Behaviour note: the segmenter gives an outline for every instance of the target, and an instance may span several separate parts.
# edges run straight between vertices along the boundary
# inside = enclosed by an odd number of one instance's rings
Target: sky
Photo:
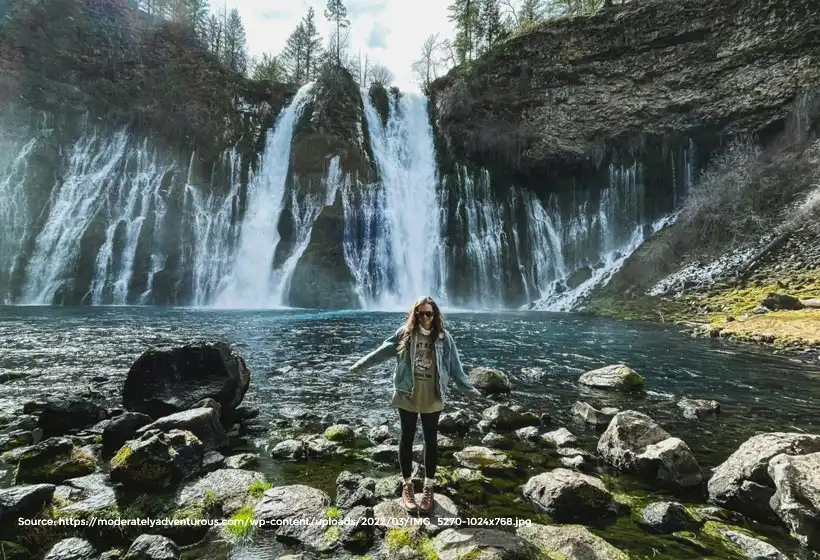
[[[448,19],[447,0],[344,0],[350,24],[350,49],[353,54],[362,53],[362,59],[369,52],[369,62],[377,62],[389,68],[395,76],[393,84],[404,91],[419,90],[419,84],[411,69],[414,61],[420,58],[422,44],[429,35],[439,32],[440,38],[453,37],[454,31],[452,24]],[[330,25],[324,17],[326,0],[224,0],[228,9],[237,8],[245,26],[250,56],[258,56],[265,52],[275,55],[280,53],[288,37],[311,5],[316,13],[317,26],[326,44],[330,36]],[[216,11],[221,9],[220,0],[211,0],[211,10]]]

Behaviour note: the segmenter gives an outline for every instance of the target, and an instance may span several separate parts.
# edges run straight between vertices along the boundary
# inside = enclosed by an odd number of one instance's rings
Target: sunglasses
[[[429,318],[434,316],[434,312],[432,311],[419,311],[415,313],[418,316],[427,317]]]

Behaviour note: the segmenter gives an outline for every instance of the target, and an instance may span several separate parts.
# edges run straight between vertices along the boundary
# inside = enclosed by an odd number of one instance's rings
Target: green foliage
[[[277,82],[284,81],[285,75],[285,71],[278,58],[267,53],[263,53],[262,57],[254,63],[251,75],[253,80],[258,81],[262,81]]]
[[[341,517],[341,512],[338,507],[332,506],[328,508],[327,508],[325,512],[327,518],[330,519],[340,519]]]
[[[270,489],[272,486],[270,482],[262,482],[258,481],[250,485],[249,491],[250,495],[255,498],[261,498],[266,490]]]
[[[351,24],[347,18],[347,9],[342,0],[328,0],[324,14],[326,18],[333,26],[332,43],[332,55],[331,62],[341,66],[342,60],[342,45],[341,30],[348,27]]]
[[[289,37],[279,58],[289,81],[299,84],[303,84],[316,78],[318,72],[320,59],[322,55],[321,37],[317,30],[315,20],[315,13],[312,6]]]
[[[253,522],[254,518],[253,512],[253,508],[249,506],[244,506],[235,512],[229,519],[226,525],[228,532],[234,537],[238,539],[245,539],[251,536],[254,526]]]

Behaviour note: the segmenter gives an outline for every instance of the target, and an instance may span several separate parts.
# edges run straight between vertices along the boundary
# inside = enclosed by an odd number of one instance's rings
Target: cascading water
[[[343,197],[346,235],[344,242],[345,259],[358,282],[360,298],[365,307],[402,308],[419,295],[438,294],[440,299],[445,282],[445,277],[440,208],[436,190],[437,178],[432,131],[428,116],[426,98],[411,94],[403,94],[399,102],[391,96],[388,119],[385,127],[366,92],[362,92],[371,145],[380,177],[379,184],[366,186],[366,192],[358,193],[345,192]]]
[[[231,271],[221,282],[221,289],[214,301],[214,306],[222,308],[253,308],[278,306],[280,298],[273,292],[273,260],[280,237],[278,229],[279,218],[284,205],[285,190],[290,161],[291,144],[294,127],[305,106],[312,99],[313,83],[301,87],[289,106],[281,111],[272,134],[268,138],[260,170],[249,186],[247,212],[241,227],[239,246],[236,255],[232,261]]]
[[[12,143],[0,147],[0,155],[14,154],[5,165],[0,165],[0,294],[5,305],[12,302],[11,294],[7,291],[17,271],[17,263],[29,225],[30,220],[25,191],[26,175],[28,171],[29,159],[38,139],[34,138],[21,146]]]

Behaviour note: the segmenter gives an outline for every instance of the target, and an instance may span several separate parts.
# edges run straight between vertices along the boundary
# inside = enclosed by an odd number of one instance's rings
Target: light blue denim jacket
[[[396,363],[393,375],[393,384],[395,390],[412,396],[414,387],[413,367],[417,332],[413,332],[404,358],[398,355],[397,346],[405,327],[401,326],[393,335],[384,340],[379,347],[356,362],[349,370],[354,371],[360,371],[379,364],[391,358],[396,356]],[[481,394],[476,388],[471,385],[468,378],[465,374],[455,343],[451,335],[445,330],[434,343],[437,370],[439,374],[440,392],[443,402],[451,378],[460,392],[476,396]]]

